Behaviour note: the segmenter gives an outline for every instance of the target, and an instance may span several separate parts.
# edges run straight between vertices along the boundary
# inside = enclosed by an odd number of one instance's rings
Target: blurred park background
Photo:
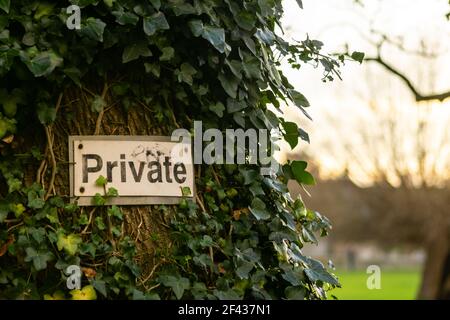
[[[302,67],[301,72],[289,68],[286,63],[285,74],[298,89],[309,99],[311,106],[308,110],[315,121],[309,121],[289,105],[282,110],[293,121],[308,132],[311,144],[304,142],[293,150],[287,145],[282,145],[281,160],[306,159],[317,180],[317,186],[302,190],[292,184],[291,192],[294,197],[300,195],[309,207],[322,213],[332,221],[333,229],[329,236],[319,241],[320,245],[304,249],[323,258],[330,256],[343,287],[332,292],[340,299],[423,299],[450,298],[450,231],[450,37],[449,0],[329,0],[325,1],[303,0],[303,10],[299,9],[295,0],[285,0],[284,32],[291,40],[302,40],[305,36],[322,41],[326,52],[333,53],[363,51],[367,60],[362,63],[348,62],[342,71],[343,82],[338,79],[318,85],[322,77],[314,68]],[[368,290],[366,267],[377,264],[381,269],[381,290]]]

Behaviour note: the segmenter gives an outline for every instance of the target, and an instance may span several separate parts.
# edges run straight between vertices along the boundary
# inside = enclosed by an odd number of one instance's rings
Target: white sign
[[[172,142],[169,137],[143,136],[70,136],[69,141],[70,173],[70,194],[73,201],[77,200],[79,205],[92,205],[92,199],[97,193],[104,195],[106,189],[112,187],[117,189],[119,196],[108,199],[110,204],[173,204],[178,203],[183,195],[182,190],[190,190],[190,198],[194,192],[194,171],[192,159],[192,147],[190,143]],[[102,175],[107,181],[106,188],[97,185],[96,181]]]

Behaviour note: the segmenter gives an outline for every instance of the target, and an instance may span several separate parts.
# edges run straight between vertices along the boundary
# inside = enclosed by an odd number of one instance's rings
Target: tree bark
[[[427,250],[427,256],[423,271],[422,282],[421,288],[419,292],[418,298],[427,300],[434,299],[450,299],[450,234],[447,226],[444,222],[442,229],[445,230],[440,230],[437,228],[428,241]]]
[[[143,105],[134,105],[127,110],[123,108],[121,101],[114,101],[109,93],[107,83],[102,87],[98,88],[94,91],[87,91],[83,89],[73,89],[64,91],[62,102],[58,111],[56,121],[49,127],[51,144],[56,162],[56,173],[53,186],[50,185],[50,181],[43,181],[44,188],[51,194],[67,197],[69,196],[68,143],[68,135],[169,135],[168,127],[161,127],[153,117],[151,107]],[[124,216],[123,235],[128,235],[135,241],[137,249],[136,260],[143,270],[141,280],[146,279],[140,283],[145,287],[145,282],[151,279],[155,269],[165,261],[164,257],[171,247],[167,219],[174,207],[166,206],[167,210],[161,211],[158,206],[121,206]],[[102,96],[106,104],[100,113],[91,110],[91,105],[93,93]],[[52,163],[48,146],[47,148],[47,160],[45,166],[47,170],[46,179],[51,176]],[[106,209],[100,207],[95,210],[95,215],[100,214]],[[85,207],[80,209],[87,213],[91,212],[92,208]]]

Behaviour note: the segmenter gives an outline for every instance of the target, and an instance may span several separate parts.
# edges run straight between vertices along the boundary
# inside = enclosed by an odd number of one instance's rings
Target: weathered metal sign
[[[70,184],[70,195],[72,200],[83,206],[93,205],[92,199],[97,193],[104,195],[107,188],[113,187],[119,192],[117,197],[108,198],[108,204],[134,205],[155,204],[174,204],[179,202],[183,195],[183,191],[190,190],[190,196],[194,195],[194,170],[192,160],[192,147],[190,143],[172,142],[169,137],[149,136],[69,136]],[[101,176],[105,177],[107,181],[106,188],[97,185],[96,180]]]

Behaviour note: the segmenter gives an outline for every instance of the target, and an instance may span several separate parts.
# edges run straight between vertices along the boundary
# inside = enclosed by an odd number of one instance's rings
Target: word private
[[[138,136],[72,136],[69,140],[71,171],[71,197],[77,200],[80,205],[88,205],[93,204],[89,200],[98,193],[104,194],[104,187],[96,185],[96,181],[101,175],[107,179],[107,186],[117,189],[119,195],[118,199],[111,199],[115,204],[169,204],[178,202],[183,197],[183,190],[188,190],[191,197],[194,189],[194,172],[192,160],[192,148],[190,143],[182,144],[182,152],[189,156],[172,158],[174,147],[180,148],[180,143],[170,141],[170,137]]]

